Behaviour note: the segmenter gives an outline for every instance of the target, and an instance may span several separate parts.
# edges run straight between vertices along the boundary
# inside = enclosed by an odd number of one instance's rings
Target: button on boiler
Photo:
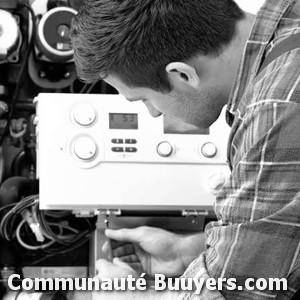
[[[125,151],[128,152],[132,153],[137,152],[137,148],[133,147],[127,147],[126,146]]]
[[[110,149],[114,152],[124,152],[124,148],[122,147],[112,147],[112,149]]]
[[[157,153],[162,157],[167,157],[171,155],[173,151],[173,148],[169,142],[164,141],[160,143],[159,143],[157,147]]]
[[[123,144],[124,143],[123,139],[112,139],[111,142],[115,144]]]
[[[128,144],[135,144],[138,142],[134,139],[125,139],[125,143]]]
[[[75,154],[79,159],[84,160],[90,160],[95,156],[97,151],[97,147],[94,141],[91,137],[85,136],[80,136],[75,139],[73,143],[73,149]]]
[[[80,102],[82,103],[78,103],[73,109],[73,116],[75,121],[80,125],[84,126],[88,126],[92,124],[95,121],[96,117],[96,112],[94,108],[88,103],[84,102]]]
[[[214,157],[217,153],[217,149],[215,145],[211,142],[206,142],[208,143],[203,144],[201,148],[201,152],[206,158],[210,158]]]

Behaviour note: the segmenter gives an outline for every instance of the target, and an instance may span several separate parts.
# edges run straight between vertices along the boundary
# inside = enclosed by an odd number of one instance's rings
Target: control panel
[[[55,209],[72,209],[76,210],[111,209],[156,210],[208,209],[212,207],[214,195],[224,182],[228,173],[226,162],[227,141],[229,130],[223,115],[208,129],[199,129],[164,116],[153,118],[141,102],[130,103],[120,95],[41,94],[36,98],[37,106],[38,167],[40,182],[40,200],[42,208]]]

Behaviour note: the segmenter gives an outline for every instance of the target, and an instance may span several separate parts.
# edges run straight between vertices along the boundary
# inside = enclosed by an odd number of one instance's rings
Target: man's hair
[[[73,22],[71,34],[74,50],[74,57],[78,75],[83,80],[89,82],[95,81],[110,75],[115,75],[130,87],[146,87],[163,92],[170,91],[172,87],[169,82],[165,68],[170,62],[184,61],[199,54],[210,55],[218,55],[221,51],[223,46],[228,45],[235,35],[237,21],[244,17],[244,13],[233,0],[85,0],[79,12]]]

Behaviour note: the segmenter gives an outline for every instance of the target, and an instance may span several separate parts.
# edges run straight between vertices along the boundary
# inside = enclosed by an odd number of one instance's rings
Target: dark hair
[[[146,87],[161,91],[170,91],[171,87],[165,69],[166,65],[173,61],[183,61],[201,53],[205,55],[216,55],[221,51],[222,47],[230,42],[235,34],[237,21],[244,17],[244,13],[233,0],[85,0],[79,12],[73,21],[71,34],[74,50],[74,57],[77,68],[78,76],[85,81],[89,82],[105,78],[108,74],[116,76],[129,86],[140,87]]]

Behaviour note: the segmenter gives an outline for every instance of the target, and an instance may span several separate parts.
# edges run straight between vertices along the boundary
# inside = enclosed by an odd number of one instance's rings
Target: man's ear
[[[181,62],[170,62],[166,67],[166,72],[168,73],[168,77],[173,86],[179,86],[185,84],[189,86],[194,88],[198,88],[200,84],[200,79],[195,68],[185,63]]]

